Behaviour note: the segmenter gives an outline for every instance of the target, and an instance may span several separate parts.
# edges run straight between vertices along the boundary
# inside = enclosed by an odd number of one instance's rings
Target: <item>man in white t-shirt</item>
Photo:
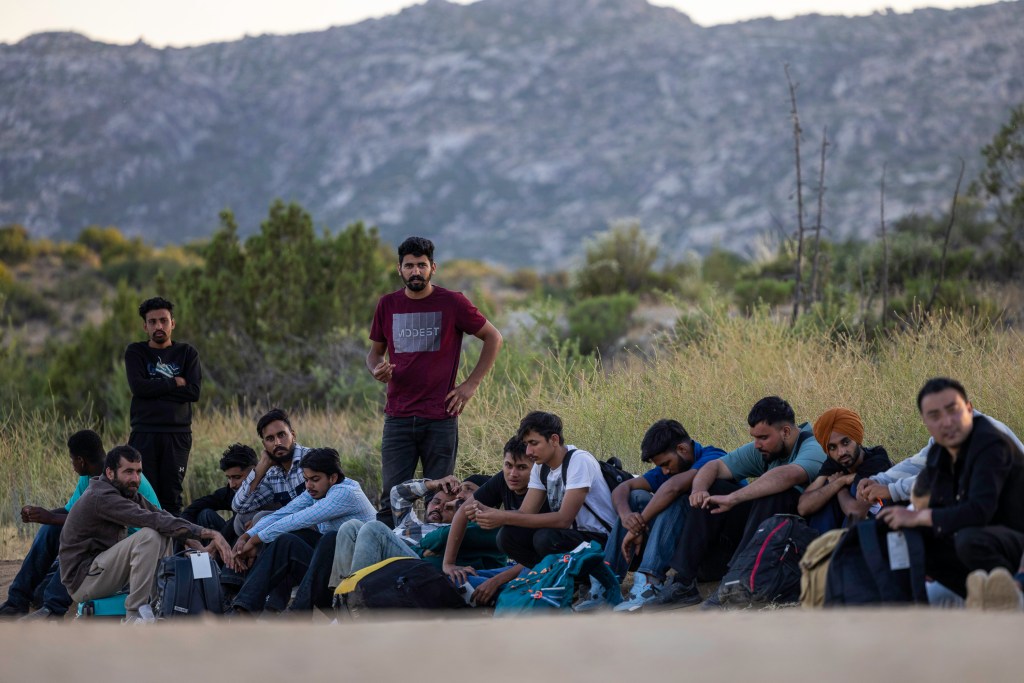
[[[570,551],[583,542],[595,540],[604,545],[616,517],[609,490],[597,461],[591,453],[564,443],[561,419],[556,415],[535,410],[522,419],[517,435],[526,445],[526,454],[533,462],[527,494],[518,511],[494,509],[478,504],[474,520],[484,529],[501,527],[497,538],[499,548],[513,560],[531,568],[547,555]],[[551,512],[540,512],[546,500]]]

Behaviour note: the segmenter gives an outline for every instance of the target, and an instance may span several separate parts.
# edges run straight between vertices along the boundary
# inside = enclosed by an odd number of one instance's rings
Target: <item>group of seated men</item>
[[[581,591],[577,612],[615,601],[617,612],[717,604],[716,591],[704,598],[698,583],[718,581],[764,519],[779,513],[800,515],[821,532],[874,516],[893,529],[921,527],[925,541],[927,574],[950,600],[971,606],[1020,608],[1024,535],[1024,446],[1006,425],[974,409],[962,384],[942,377],[928,380],[918,394],[917,407],[931,438],[920,452],[893,465],[884,447],[864,444],[866,428],[856,411],[841,407],[827,410],[813,423],[798,424],[790,404],[775,395],[756,401],[746,419],[752,441],[728,452],[696,440],[677,420],[659,419],[645,433],[639,451],[649,470],[610,489],[594,454],[566,442],[559,416],[531,411],[505,445],[501,471],[491,476],[409,480],[390,490],[391,526],[384,524],[359,484],[344,475],[336,450],[299,446],[289,416],[276,408],[257,420],[263,455],[239,443],[227,448],[220,463],[228,485],[195,501],[178,517],[162,510],[141,471],[141,455],[131,446],[117,446],[105,454],[98,436],[89,430],[74,434],[67,442],[72,465],[81,478],[67,506],[53,511],[26,505],[21,516],[42,526],[0,610],[2,616],[61,618],[73,603],[103,597],[128,586],[125,621],[151,623],[157,563],[180,545],[209,552],[222,563],[222,578],[234,615],[330,610],[335,589],[344,577],[391,557],[417,557],[435,564],[478,605],[492,605],[506,584],[549,554],[568,552],[587,541],[597,541],[621,583],[632,569],[633,581],[625,600],[607,600],[606,588],[596,583]],[[424,502],[423,520],[415,508]]]

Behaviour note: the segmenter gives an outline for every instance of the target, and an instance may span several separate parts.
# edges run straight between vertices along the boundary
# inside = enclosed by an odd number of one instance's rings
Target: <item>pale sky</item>
[[[396,13],[404,7],[421,3],[413,0],[292,0],[288,2],[256,0],[91,0],[0,0],[0,42],[13,43],[33,33],[54,30],[74,30],[96,40],[113,43],[132,43],[140,38],[154,46],[184,46],[237,39],[246,35],[287,34],[318,30]],[[920,7],[952,8],[988,4],[990,0],[775,0],[653,0],[652,4],[676,7],[697,23],[706,26],[768,16],[781,19],[807,13],[861,15],[889,7],[899,12],[907,12]],[[466,5],[473,0],[455,0]]]

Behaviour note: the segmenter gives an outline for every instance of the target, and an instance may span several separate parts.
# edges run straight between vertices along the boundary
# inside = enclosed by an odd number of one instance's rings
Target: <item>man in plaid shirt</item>
[[[260,510],[281,508],[305,490],[305,479],[298,463],[310,449],[295,442],[295,434],[288,415],[282,410],[276,408],[263,415],[257,422],[257,432],[263,444],[264,449],[258,463],[238,488],[232,502],[232,508],[236,514],[252,514]]]

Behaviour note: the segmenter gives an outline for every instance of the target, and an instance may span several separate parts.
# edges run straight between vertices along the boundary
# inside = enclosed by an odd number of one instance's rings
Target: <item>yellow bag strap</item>
[[[343,579],[336,589],[335,594],[338,595],[346,594],[352,591],[360,580],[367,575],[386,565],[396,561],[417,559],[406,556],[400,556],[398,557],[392,557],[364,568]]]

